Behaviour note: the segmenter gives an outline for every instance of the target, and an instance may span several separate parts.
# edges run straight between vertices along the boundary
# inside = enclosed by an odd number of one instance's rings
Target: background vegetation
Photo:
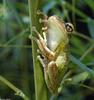
[[[1,99],[20,100],[24,100],[21,98],[27,99],[27,97],[31,100],[35,100],[34,75],[32,60],[32,48],[30,39],[28,37],[30,33],[30,24],[29,9],[29,5],[27,0],[1,0],[0,3],[0,97]],[[69,79],[68,77],[69,82],[67,81],[61,86],[62,88],[60,93],[58,97],[53,96],[46,90],[48,93],[47,97],[48,96],[50,100],[80,100],[93,100],[94,98],[94,0],[41,0],[43,1],[39,2],[41,4],[40,8],[43,12],[49,16],[53,15],[57,15],[59,16],[67,22],[71,22],[73,23],[75,28],[75,32],[71,35],[70,42],[70,50],[71,56],[70,54],[69,73]],[[12,87],[12,85],[2,78],[2,76],[17,87]],[[20,90],[26,95],[25,97],[17,92],[21,91]],[[32,12],[34,8],[32,8],[31,11]],[[36,74],[39,76],[39,73]],[[42,95],[41,93],[41,97],[42,99]]]

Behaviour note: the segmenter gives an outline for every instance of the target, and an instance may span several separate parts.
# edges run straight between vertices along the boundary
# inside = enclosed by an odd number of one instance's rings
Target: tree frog
[[[38,46],[40,51],[40,55],[38,55],[38,58],[43,67],[44,71],[44,75],[46,84],[51,93],[56,95],[57,93],[58,95],[58,89],[60,86],[60,84],[65,74],[68,67],[67,67],[69,60],[68,61],[69,57],[68,59],[69,53],[69,33],[71,33],[74,29],[73,25],[70,23],[66,23],[58,17],[56,16],[53,16],[49,17],[43,20],[41,18],[40,22],[44,22],[45,27],[42,28],[43,32],[42,35],[37,31],[36,27],[33,27],[32,30],[38,35],[35,37],[34,38]]]

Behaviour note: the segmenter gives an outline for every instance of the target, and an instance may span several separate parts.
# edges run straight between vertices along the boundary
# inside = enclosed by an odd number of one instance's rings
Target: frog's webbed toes
[[[39,21],[39,23],[47,23],[47,19],[44,19],[40,18]]]
[[[39,34],[35,26],[32,26],[32,30],[31,31]],[[30,39],[32,39],[36,40],[37,38],[38,37],[34,37],[31,33],[29,36]]]
[[[38,41],[38,39],[30,34],[29,37],[29,39],[31,39],[35,41]]]
[[[37,10],[37,15],[42,15],[46,20],[48,17],[48,16],[39,10]]]
[[[32,26],[32,32],[34,32],[38,33],[38,32],[35,26]]]
[[[43,58],[42,59],[43,56],[42,55],[38,55],[37,58],[40,62],[42,65],[44,69],[45,66],[45,62]]]

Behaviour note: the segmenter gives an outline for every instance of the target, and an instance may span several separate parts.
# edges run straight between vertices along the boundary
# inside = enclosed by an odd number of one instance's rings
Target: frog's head
[[[48,26],[48,31],[49,45],[51,45],[50,49],[51,47],[52,49],[57,47],[59,44],[59,43],[63,42],[61,43],[68,44],[69,42],[69,35],[74,29],[73,25],[70,23],[66,23],[58,17],[56,16],[53,16],[49,17],[47,22]]]
[[[52,25],[56,26],[54,25],[59,26],[57,25],[62,26],[62,28],[66,30],[66,33],[70,34],[71,33],[74,31],[74,27],[73,24],[69,23],[65,23],[60,17],[54,15],[54,16],[49,17],[48,20],[48,21],[50,25]]]

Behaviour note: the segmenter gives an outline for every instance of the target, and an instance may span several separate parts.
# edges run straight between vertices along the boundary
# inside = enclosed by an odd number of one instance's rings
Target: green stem
[[[15,92],[15,95],[17,95],[21,97],[25,100],[29,100],[29,99],[21,90],[16,87],[11,83],[3,77],[0,75],[0,81],[4,83],[5,84]]]
[[[42,67],[39,63],[37,59],[37,47],[35,42],[31,39],[32,45],[32,51],[33,59],[34,73],[35,88],[35,94],[36,100],[48,100],[47,89],[45,84],[43,72]],[[38,8],[42,7],[39,5],[42,4],[42,0],[28,0],[29,8],[30,22],[30,28],[32,28],[32,26],[35,26],[38,30],[40,33],[40,25],[38,23],[39,21],[37,20],[39,20],[36,14],[37,11],[37,10],[41,10]],[[31,32],[32,34],[32,31]]]

